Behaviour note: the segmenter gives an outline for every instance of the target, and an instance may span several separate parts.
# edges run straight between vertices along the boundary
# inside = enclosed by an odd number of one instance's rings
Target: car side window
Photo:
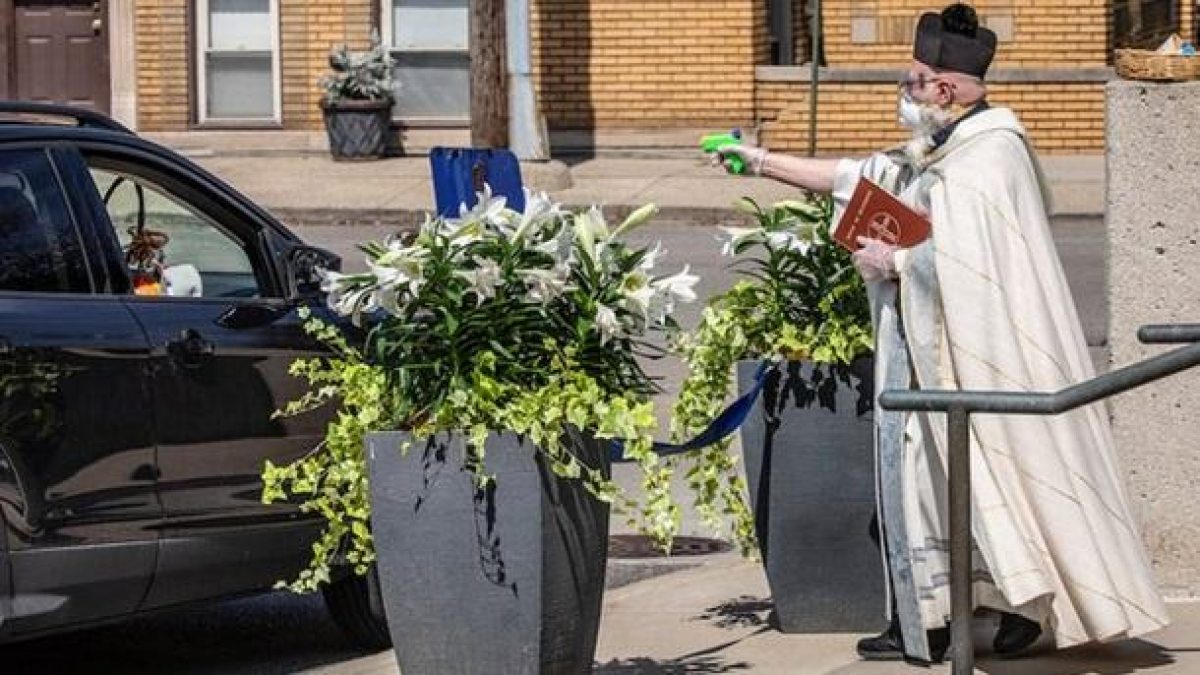
[[[91,284],[81,241],[56,173],[48,155],[44,150],[0,150],[0,290],[7,291],[65,293],[91,293]]]
[[[122,249],[135,294],[149,296],[221,298],[260,298],[261,291],[251,258],[241,241],[218,225],[213,219],[163,188],[140,177],[105,168],[92,167],[91,171]]]

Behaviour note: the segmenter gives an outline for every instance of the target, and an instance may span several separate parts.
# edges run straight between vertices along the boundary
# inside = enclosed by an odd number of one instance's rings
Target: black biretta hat
[[[979,26],[977,14],[973,8],[963,3],[955,3],[945,8],[940,14],[931,12],[923,14],[918,22],[913,53],[913,58],[935,69],[959,72],[983,78],[995,54],[997,39],[995,33],[985,27]]]

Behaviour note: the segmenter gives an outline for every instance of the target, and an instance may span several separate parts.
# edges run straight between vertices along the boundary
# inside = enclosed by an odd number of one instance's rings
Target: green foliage
[[[783,202],[766,209],[747,199],[739,205],[759,221],[756,228],[724,228],[729,236],[725,253],[742,257],[734,263],[746,277],[723,294],[711,299],[695,331],[678,337],[673,347],[690,369],[673,409],[672,434],[677,438],[689,437],[704,428],[722,411],[733,388],[733,367],[741,359],[809,360],[818,363],[845,364],[874,347],[866,290],[846,251],[831,241],[832,204],[826,197]],[[717,526],[726,518],[732,522],[732,536],[747,554],[756,548],[752,516],[743,496],[747,493],[728,440],[668,462],[666,473],[676,472],[676,463],[690,465],[686,478],[695,495],[695,507],[706,521]]]
[[[341,553],[357,573],[364,574],[374,557],[369,526],[369,506],[364,458],[364,436],[368,432],[386,428],[381,413],[386,379],[381,368],[363,361],[361,352],[348,344],[338,329],[314,317],[304,307],[305,330],[323,342],[331,351],[330,357],[296,360],[289,369],[293,376],[305,378],[312,388],[304,397],[287,405],[278,415],[298,415],[332,403],[339,405],[338,413],[327,427],[323,443],[305,457],[287,466],[278,467],[268,462],[263,471],[263,503],[298,499],[304,512],[321,514],[326,524],[313,547],[312,563],[291,584],[278,584],[298,592],[311,591],[330,580],[330,567]]]
[[[414,236],[364,244],[368,272],[357,274],[325,273],[323,286],[332,310],[367,329],[361,348],[348,344],[339,328],[309,317],[305,328],[330,348],[331,357],[298,361],[292,372],[310,382],[310,393],[287,406],[282,414],[299,414],[330,403],[340,406],[320,448],[290,467],[266,466],[264,502],[298,499],[305,510],[321,514],[327,520],[309,569],[289,585],[295,591],[310,591],[329,579],[329,568],[342,552],[361,574],[372,559],[363,435],[372,430],[404,429],[416,440],[447,432],[461,435],[466,441],[465,467],[482,487],[494,479],[487,470],[484,441],[490,432],[507,431],[523,435],[536,445],[556,475],[581,479],[596,497],[614,504],[666,548],[679,525],[679,509],[671,500],[661,461],[651,450],[656,421],[649,395],[655,389],[635,357],[649,351],[648,332],[677,330],[672,314],[676,302],[696,299],[691,289],[698,279],[686,271],[666,277],[653,275],[658,250],[629,248],[619,237],[653,215],[653,207],[640,208],[611,233],[598,209],[567,213],[542,195],[529,195],[523,215],[507,209],[504,200],[485,192],[476,207],[453,219],[429,218]],[[645,499],[623,496],[602,467],[585,465],[563,440],[571,426],[600,439],[624,439],[625,455],[643,469]]]
[[[332,72],[322,77],[318,83],[324,92],[326,102],[333,104],[346,100],[358,100],[371,101],[390,100],[393,96],[393,62],[390,54],[377,35],[372,36],[372,45],[369,50],[361,52],[350,52],[345,44],[333,48],[330,53],[329,64]]]

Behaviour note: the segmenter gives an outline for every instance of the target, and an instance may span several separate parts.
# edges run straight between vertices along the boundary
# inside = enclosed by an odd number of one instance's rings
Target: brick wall
[[[1013,108],[1027,128],[1036,147],[1047,154],[1103,152],[1104,143],[1104,89],[1102,84],[1006,84],[993,84],[989,98],[994,104]],[[897,125],[896,86],[885,83],[821,83],[818,104],[818,154],[852,154],[868,152],[903,141],[908,133]],[[806,83],[760,83],[757,96],[760,114],[766,121],[762,129],[762,142],[772,149],[800,153],[808,149],[808,87]]]
[[[187,0],[137,0],[135,10],[135,41],[137,53],[138,129],[152,131],[185,129],[188,125],[191,107],[189,86],[188,51],[190,43],[187,33]]]
[[[783,148],[801,150],[807,147],[807,84],[754,81],[754,65],[768,63],[767,7],[765,0],[531,0],[534,72],[542,108],[552,129],[718,128],[766,120],[764,136]],[[1105,65],[1108,0],[977,0],[976,5],[984,19],[1013,39],[1002,42],[995,68],[1092,67]],[[325,72],[328,48],[344,41],[356,49],[367,47],[376,0],[279,0],[284,128],[320,129],[318,77]],[[187,0],[136,0],[139,107],[139,125],[147,131],[187,129],[192,115],[188,50],[193,44],[187,32]],[[918,0],[826,0],[824,9],[827,64],[839,68],[898,67],[908,63],[914,19],[921,11],[941,4]],[[1062,85],[1048,84],[993,86],[993,100],[1014,105],[1029,126],[1039,146],[1050,152],[1093,152],[1102,150],[1103,93],[1098,83]],[[822,87],[819,148],[831,152],[867,150],[903,138],[894,121],[894,85],[826,82]],[[808,60],[803,25],[806,0],[793,0],[798,62]],[[1183,31],[1194,33],[1195,12],[1191,0],[1179,0]]]
[[[284,127],[288,129],[321,129],[318,80],[328,69],[328,51],[336,44],[346,43],[353,49],[365,49],[369,44],[375,1],[371,0],[279,0],[282,113]],[[189,53],[195,43],[189,33],[187,0],[136,0],[136,42],[138,69],[139,128],[146,131],[179,131],[189,129],[195,106],[191,85],[194,60]]]
[[[1001,37],[1012,37],[1001,42],[996,63],[1003,67],[1030,67],[1103,66],[1107,56],[1108,0],[1059,0],[1052,2],[1021,0],[977,0],[973,4],[986,23],[994,28]],[[931,3],[926,0],[842,0],[828,3],[823,11],[826,36],[826,56],[829,65],[874,67],[903,64],[911,58],[912,39],[918,14],[947,3]],[[862,38],[874,32],[875,41],[866,41]]]
[[[550,127],[559,129],[684,127],[744,124],[754,119],[754,64],[767,59],[766,3],[749,0],[532,0],[531,12],[534,68],[539,100]]]
[[[328,52],[334,45],[347,44],[353,51],[369,48],[374,2],[370,0],[280,0],[283,117],[285,129],[320,129],[322,124],[319,103],[321,92],[317,83],[328,70]]]
[[[1184,39],[1196,41],[1197,33],[1195,21],[1196,17],[1196,11],[1195,0],[1180,0],[1180,32]]]

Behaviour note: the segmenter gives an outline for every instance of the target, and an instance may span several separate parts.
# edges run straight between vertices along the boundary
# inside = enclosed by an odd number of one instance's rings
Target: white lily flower
[[[648,318],[651,300],[656,291],[651,285],[649,277],[640,269],[627,275],[622,281],[621,290],[626,306],[631,312],[641,314],[644,318]]]
[[[484,221],[473,218],[469,220],[459,221],[459,224],[449,234],[450,239],[461,244],[468,244],[482,239],[486,230],[486,226]]]
[[[371,299],[371,304],[379,307],[394,316],[399,316],[403,313],[404,305],[402,301],[402,295],[398,289],[376,288]]]
[[[560,265],[551,270],[539,269],[522,270],[518,272],[528,289],[528,296],[530,300],[544,304],[548,303],[562,295],[569,288],[570,269],[564,265]]]
[[[728,226],[719,226],[719,228],[728,237],[723,239],[722,255],[727,256],[731,256],[735,254],[735,248],[744,241],[761,233],[759,228],[732,227]]]
[[[685,266],[682,271],[674,275],[656,280],[652,284],[655,291],[660,294],[662,301],[660,321],[674,312],[676,302],[695,302],[697,296],[693,288],[699,281],[699,277],[689,273],[689,266]]]
[[[595,318],[595,325],[601,336],[601,344],[604,345],[610,340],[616,338],[624,337],[624,330],[614,310],[602,304],[597,306]]]
[[[375,287],[371,278],[367,275],[349,275],[321,269],[318,273],[321,277],[321,289],[327,294],[326,301],[331,310],[340,316],[352,316],[352,321],[357,325],[362,311],[373,311],[378,306],[374,295]]]
[[[411,279],[404,268],[409,267],[404,264],[404,259],[393,259],[380,263],[385,259],[381,258],[376,261],[369,260],[365,262],[369,271],[375,278],[375,284],[384,287],[394,287],[408,283]]]
[[[589,209],[575,215],[575,229],[576,239],[593,260],[596,260],[597,243],[603,243],[608,241],[610,237],[607,224],[599,207],[593,206]]]
[[[528,236],[534,235],[540,227],[556,215],[557,207],[545,192],[535,193],[525,188],[525,209],[521,216],[519,223],[513,235],[514,240],[520,240]]]
[[[482,192],[476,193],[477,201],[474,207],[468,208],[465,202],[460,204],[459,211],[459,218],[455,221],[448,221],[448,225],[457,227],[459,231],[463,231],[469,223],[477,222],[486,227],[494,228],[508,235],[512,221],[516,214],[507,208],[507,198],[502,195],[494,195],[489,185],[485,184]]]
[[[503,283],[503,271],[499,264],[489,259],[477,259],[478,268],[456,272],[458,276],[467,280],[472,291],[477,295],[477,305],[482,304],[485,299],[489,299],[495,296],[496,287]]]
[[[413,247],[393,249],[373,260],[367,260],[366,264],[370,272],[375,278],[376,284],[388,290],[396,289],[406,284],[410,293],[416,296],[424,282],[424,269],[428,254],[426,250]]]
[[[807,250],[809,243],[803,240],[794,233],[789,231],[778,231],[767,234],[767,241],[772,248],[781,249],[786,249],[803,253]]]
[[[648,272],[654,268],[657,264],[657,260],[660,255],[664,255],[667,251],[663,249],[661,241],[657,241],[653,249],[648,251],[640,263],[639,268],[644,271]]]

